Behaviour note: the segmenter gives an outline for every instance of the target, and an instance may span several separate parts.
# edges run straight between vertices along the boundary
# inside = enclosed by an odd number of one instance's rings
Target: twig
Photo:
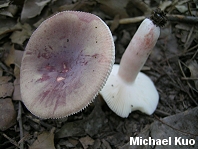
[[[197,51],[196,51],[191,59],[191,60],[195,59],[195,55],[196,56],[198,52],[198,48]]]
[[[17,121],[19,122],[20,134],[20,140],[22,140],[24,136],[23,131],[22,117],[21,114],[22,116],[22,111],[21,113],[22,110],[21,101],[19,101],[19,108],[18,112]],[[23,149],[24,147],[23,141],[20,141],[20,149]]]
[[[119,24],[125,24],[136,23],[141,21],[145,19],[145,16],[138,16],[140,17],[128,18],[124,18],[119,20]]]
[[[172,115],[171,114],[158,109],[156,109],[155,112],[156,114],[161,116],[164,117]]]
[[[8,68],[0,61],[0,66],[4,71],[9,72]]]
[[[172,84],[170,84],[179,89],[181,89],[181,87],[177,85],[177,82],[173,79],[169,73],[168,74],[166,70],[163,69],[165,68],[162,68],[162,71],[166,74],[164,75],[168,76],[168,79],[169,77],[172,82]],[[159,64],[159,63],[154,62],[155,64],[156,65],[160,67],[161,67]],[[162,72],[158,70],[155,71],[158,71],[161,75],[162,73]],[[159,79],[155,82],[157,83]],[[155,70],[153,67],[151,68]]]
[[[198,78],[193,78],[183,77],[180,79],[185,80],[198,80]]]
[[[29,134],[26,134],[22,139],[21,138],[19,142],[18,140],[18,144],[20,144],[26,140],[27,140],[33,136]]]
[[[189,52],[197,48],[198,46],[198,44],[196,44],[196,45],[192,47],[184,52],[185,53]]]
[[[169,21],[174,21],[186,23],[191,23],[195,24],[198,23],[198,17],[190,16],[178,15],[174,14],[176,15],[172,14],[167,14],[167,17]]]
[[[139,17],[128,18],[124,18],[119,20],[119,24],[125,24],[136,23],[141,21],[145,19],[145,16],[137,16]],[[110,21],[106,21],[106,24],[109,24],[107,25],[112,24],[113,21],[111,19]]]
[[[189,23],[194,24],[198,23],[198,17],[190,16],[179,15],[171,14],[167,14],[167,17],[168,21],[175,21],[185,23]],[[145,19],[147,17],[145,16],[137,16],[139,17],[128,18],[124,18],[119,20],[119,24],[125,24],[136,23],[141,21]],[[106,25],[107,23],[108,25],[112,23],[113,22],[111,19],[110,21],[106,21]]]
[[[53,126],[42,121],[42,120],[35,118],[34,118],[30,115],[26,115],[27,118],[32,121],[36,123],[45,127],[50,130],[51,128],[52,130]]]
[[[187,39],[184,45],[185,49],[184,50],[185,52],[187,48],[188,50],[189,45],[188,47],[189,43],[189,42],[191,38],[194,31],[194,24],[190,30],[189,35],[188,33]]]
[[[20,148],[17,142],[11,138],[7,136],[7,135],[3,133],[2,135],[10,141],[10,143],[11,143],[17,147],[18,148]]]
[[[191,58],[192,60],[197,53],[198,51],[197,49],[197,52],[194,53],[194,52],[191,54],[186,54],[197,48],[198,46],[198,44],[196,44],[196,45],[181,53],[176,55],[174,55],[165,59],[158,63],[161,64],[167,61],[167,60],[171,59],[185,55],[190,55],[194,54],[195,55]]]
[[[181,85],[177,80],[177,82],[165,71],[162,67],[163,72],[168,76],[173,83],[170,85],[172,85],[177,88],[186,93],[187,93],[187,94],[194,103],[198,106],[198,104],[193,98],[189,92],[189,91],[186,90],[183,86],[184,85]],[[189,87],[193,90],[197,92],[196,89],[193,88],[189,83],[188,81],[188,83]],[[158,66],[161,67],[159,64],[160,63],[156,63],[154,64]],[[180,66],[180,70],[181,68],[181,64],[178,62]],[[184,78],[185,77],[186,77],[184,73],[183,71]],[[160,74],[161,74],[161,72],[157,70]],[[157,83],[159,79],[155,82]],[[179,83],[179,86],[176,84]],[[152,69],[154,69],[153,66]]]
[[[3,64],[0,60],[0,67],[6,72],[13,76],[15,75],[11,72],[10,71],[5,64]]]
[[[132,6],[136,6],[135,7],[143,12],[144,12],[145,15],[150,14],[151,14],[152,10],[145,2],[138,0],[131,0],[130,2],[134,5]]]

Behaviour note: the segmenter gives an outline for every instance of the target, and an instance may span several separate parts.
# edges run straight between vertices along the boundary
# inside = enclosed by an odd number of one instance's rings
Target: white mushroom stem
[[[149,115],[153,113],[156,108],[158,103],[159,97],[158,93],[151,79],[144,74],[140,72],[141,69],[145,63],[151,51],[155,45],[160,34],[160,28],[153,24],[153,22],[149,19],[145,19],[141,24],[138,29],[128,46],[121,60],[120,65],[114,65],[111,73],[105,85],[100,93],[104,99],[111,110],[121,117],[128,117],[129,113],[133,111],[138,110]]]
[[[118,74],[123,81],[125,81],[129,83],[131,83],[136,79],[137,75],[138,74],[145,63],[151,51],[155,45],[160,34],[160,28],[155,25],[150,19],[145,19],[141,24],[133,37],[121,59],[120,65],[119,69]]]

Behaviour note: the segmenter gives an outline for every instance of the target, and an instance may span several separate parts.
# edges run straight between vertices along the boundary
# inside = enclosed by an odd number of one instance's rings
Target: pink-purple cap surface
[[[59,13],[44,21],[32,35],[26,47],[24,55],[22,60],[20,81],[21,87],[21,92],[22,100],[26,107],[30,111],[35,115],[42,118],[61,118],[78,112],[85,108],[95,97],[104,85],[112,68],[114,61],[115,54],[114,45],[111,33],[109,29],[103,21],[98,17],[92,14],[83,12],[73,11],[65,11]]]

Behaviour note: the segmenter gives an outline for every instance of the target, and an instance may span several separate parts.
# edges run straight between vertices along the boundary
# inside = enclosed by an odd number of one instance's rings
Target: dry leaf
[[[20,68],[23,55],[24,51],[17,50],[13,47],[15,46],[13,44],[12,47],[11,47],[9,52],[7,56],[4,61],[4,62],[7,66],[11,66],[9,65],[13,64],[15,65],[14,72],[16,78],[19,77],[20,73]]]
[[[128,0],[120,1],[122,0],[97,0],[97,2],[101,4],[101,8],[100,9],[106,13],[108,15],[114,17],[116,15],[120,15],[120,18],[124,18],[128,17],[128,15],[126,11],[126,7],[128,3]]]
[[[18,6],[14,5],[10,4],[12,5],[9,5],[8,10],[12,15],[13,16],[15,16],[17,14],[18,10]]]
[[[59,11],[73,10],[78,4],[79,3],[76,3],[72,4],[67,4],[59,7],[58,10]]]
[[[70,3],[61,5],[57,10],[60,11],[71,10],[75,11],[76,10],[80,10],[86,12],[90,12],[93,8],[93,6],[97,4],[96,3],[95,1],[78,1],[75,3]]]
[[[84,137],[79,139],[79,140],[81,143],[84,149],[87,149],[89,145],[93,145],[94,144],[94,140],[88,136]]]
[[[44,132],[38,136],[36,141],[28,148],[30,149],[55,149],[54,144],[54,134],[51,132]]]
[[[7,99],[0,99],[0,114],[1,112],[0,117],[0,130],[3,131],[7,129],[16,123],[16,112],[14,108],[14,106],[11,99],[9,98],[5,98]]]
[[[1,35],[14,31],[12,30],[22,29],[18,26],[16,26],[16,21],[14,19],[10,18],[0,18],[0,23],[1,21],[0,26],[0,35]]]
[[[172,2],[170,1],[164,1],[160,4],[159,8],[162,10],[164,10],[172,4]]]
[[[119,26],[119,15],[115,15],[115,16],[112,23],[111,24],[110,29],[112,33],[113,33],[115,29]]]
[[[86,134],[82,126],[81,126],[83,122],[85,121],[81,120],[80,121],[68,122],[64,124],[61,128],[55,135],[56,138],[63,138],[73,136],[84,136]]]
[[[14,89],[13,96],[13,100],[17,100],[21,101],[21,97],[20,86],[20,78],[19,77],[15,79],[14,84]]]
[[[11,41],[12,39],[12,43],[16,43],[20,45],[22,45],[25,40],[30,38],[31,34],[32,34],[32,30],[30,25],[25,23],[26,24],[22,25],[22,31],[17,31],[13,32],[11,36],[10,37]]]
[[[8,66],[11,66],[9,65],[14,64],[14,57],[15,49],[13,44],[12,47],[11,47],[7,56],[5,60],[4,59],[4,63]]]
[[[11,82],[7,82],[11,80],[11,77],[5,76],[1,76],[0,79],[0,98],[11,97],[13,92],[14,86],[13,88],[13,83]]]
[[[15,49],[14,56],[14,64],[18,67],[20,68],[23,55],[24,51],[16,50]]]
[[[43,9],[51,0],[26,0],[24,4],[23,9],[21,15],[21,20],[24,21],[28,19],[33,18],[40,14]]]
[[[21,102],[21,98],[20,85],[20,70],[21,62],[24,51],[15,50],[14,57],[14,65],[15,63],[14,73],[16,80],[15,78],[14,85],[13,100],[20,100]]]
[[[75,146],[80,142],[76,140],[77,139],[72,138],[68,138],[68,141],[74,146]]]
[[[76,145],[80,142],[74,139],[68,138],[68,140],[62,139],[60,140],[58,144],[61,146],[63,146],[67,148],[75,148],[76,146]]]
[[[36,28],[38,28],[40,24],[44,21],[46,20],[43,18],[41,18],[41,19],[32,25]]]
[[[8,16],[9,17],[13,17],[12,13],[7,10],[2,10],[1,12],[0,10],[0,15]]]
[[[5,16],[12,17],[17,13],[18,9],[19,8],[15,5],[11,5],[13,4],[10,5],[3,9],[0,9],[0,14]],[[0,6],[1,8],[1,4]]]
[[[56,138],[64,138],[72,136],[85,136],[87,134],[92,137],[97,134],[98,134],[98,132],[102,127],[104,123],[105,115],[101,108],[101,107],[96,101],[96,104],[93,110],[90,115],[86,118],[82,120],[70,122],[65,123],[61,128],[55,135]]]
[[[3,8],[8,7],[10,2],[5,2],[7,3],[0,4],[0,9]]]
[[[111,149],[111,147],[109,143],[104,139],[102,139],[102,143],[101,148],[110,149]]]
[[[7,84],[12,78],[13,77],[5,76],[1,76],[0,79],[0,85]]]
[[[177,10],[181,13],[185,13],[188,9],[187,6],[181,5],[177,5],[175,6]]]

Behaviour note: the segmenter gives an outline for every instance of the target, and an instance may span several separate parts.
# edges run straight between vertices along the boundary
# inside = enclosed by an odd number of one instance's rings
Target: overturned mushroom
[[[89,13],[73,11],[65,11],[59,13],[43,22],[32,35],[26,47],[24,55],[22,60],[20,81],[21,87],[21,92],[22,100],[26,107],[35,115],[42,118],[58,118],[67,116],[78,112],[85,108],[95,97],[103,86],[111,70],[114,60],[114,45],[111,33],[106,24],[98,17]]]
[[[166,18],[164,13],[158,9],[153,13],[152,19],[146,19],[142,22],[137,31],[133,37],[121,59],[120,65],[114,65],[111,73],[104,87],[101,92],[100,92],[106,102],[110,108],[114,112],[121,117],[127,117],[132,111],[139,110],[149,115],[153,113],[156,108],[158,103],[159,97],[158,93],[151,79],[144,74],[140,72],[141,69],[145,63],[151,51],[155,45],[160,34],[160,27],[158,26],[163,26],[166,22]]]

